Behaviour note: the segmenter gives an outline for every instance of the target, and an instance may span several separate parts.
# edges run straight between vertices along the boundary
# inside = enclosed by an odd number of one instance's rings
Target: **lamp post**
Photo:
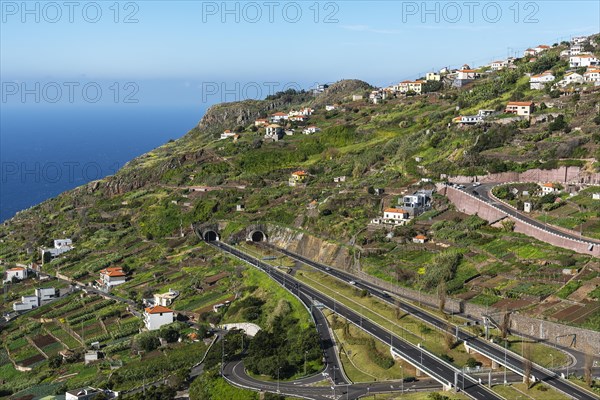
[[[280,371],[281,367],[278,367],[277,372],[277,393],[280,393]]]
[[[504,339],[504,385],[508,384],[507,383],[507,340],[509,339]]]
[[[554,365],[554,358],[553,354],[549,354],[551,358],[551,362],[550,369],[553,369]]]

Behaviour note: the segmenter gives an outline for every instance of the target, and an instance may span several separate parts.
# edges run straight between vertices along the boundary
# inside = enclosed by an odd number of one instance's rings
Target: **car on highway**
[[[348,282],[350,283],[348,284],[355,285],[356,285],[356,282],[352,280]]]
[[[481,185],[481,183],[479,182],[474,182],[472,186],[475,187],[477,187]]]
[[[325,270],[327,271],[331,271],[331,268],[330,267],[326,267]]]

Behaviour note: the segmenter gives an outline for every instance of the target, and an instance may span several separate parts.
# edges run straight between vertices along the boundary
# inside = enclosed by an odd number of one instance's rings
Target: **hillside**
[[[243,276],[239,265],[203,245],[192,230],[192,224],[217,225],[225,242],[244,242],[247,226],[268,226],[274,242],[344,269],[363,272],[410,290],[417,289],[435,296],[441,284],[452,297],[484,306],[518,310],[532,316],[600,331],[599,295],[600,263],[594,258],[553,247],[511,231],[510,227],[490,227],[477,217],[456,212],[444,196],[433,194],[432,209],[403,226],[390,227],[374,226],[370,221],[381,216],[383,209],[398,204],[398,198],[419,189],[431,190],[443,175],[484,175],[490,173],[576,166],[591,174],[600,172],[600,86],[587,82],[530,90],[530,76],[551,70],[559,82],[569,71],[583,73],[585,69],[569,67],[568,59],[559,56],[569,45],[563,42],[539,55],[533,63],[529,56],[515,60],[512,67],[495,71],[486,66],[478,69],[480,76],[459,88],[447,84],[431,85],[426,93],[396,93],[374,103],[368,96],[377,88],[356,79],[334,83],[323,94],[289,91],[262,100],[220,104],[210,108],[195,128],[183,136],[129,162],[116,174],[74,189],[18,214],[0,227],[0,258],[7,269],[18,264],[41,263],[38,247],[51,246],[53,238],[73,238],[74,249],[41,267],[44,273],[58,274],[85,285],[95,282],[102,267],[126,265],[130,279],[112,293],[138,303],[152,294],[174,288],[183,293],[174,308],[199,317],[217,303],[236,296],[236,291],[245,296],[268,298],[255,276]],[[313,111],[306,121],[285,120],[278,122],[285,131],[279,141],[265,140],[265,127],[255,125],[255,120],[312,107]],[[232,281],[207,294],[189,286],[226,269]],[[519,118],[503,112],[510,101],[535,103],[531,117]],[[14,300],[26,293],[19,283],[8,288],[1,310],[6,312]],[[455,123],[457,117],[475,115],[481,110],[491,110],[494,114],[474,125]],[[569,319],[565,309],[574,301],[586,308],[580,318]],[[435,241],[421,246],[412,241],[416,234],[424,234]],[[560,271],[569,268],[579,271],[573,284]],[[291,185],[292,171],[305,171],[306,177]],[[257,320],[271,327],[274,323],[264,312]],[[218,139],[226,129],[240,136]],[[320,129],[316,133],[302,134],[309,125]],[[288,306],[269,302],[271,310]],[[600,53],[600,46],[591,44],[595,55]],[[598,43],[598,35],[589,42]]]

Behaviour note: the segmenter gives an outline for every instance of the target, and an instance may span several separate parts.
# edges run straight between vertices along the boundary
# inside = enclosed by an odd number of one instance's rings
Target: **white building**
[[[153,294],[154,300],[154,305],[159,305],[165,307],[170,306],[175,299],[179,296],[179,292],[171,289],[166,293],[158,294]]]
[[[600,192],[596,193],[594,193],[592,194],[592,198],[595,200],[600,200]]]
[[[426,74],[426,81],[440,81],[441,79],[441,75],[437,73],[433,72],[430,72]]]
[[[498,71],[508,66],[508,61],[506,60],[499,60],[491,63],[490,66],[491,70]]]
[[[283,129],[280,125],[276,124],[271,124],[266,127],[266,132],[264,136],[265,139],[270,140],[277,141],[283,137]]]
[[[581,84],[585,81],[583,76],[575,72],[569,72],[564,75],[564,76],[562,80],[557,83],[557,85],[561,87],[565,87],[571,84]]]
[[[600,61],[598,58],[591,54],[578,54],[580,55],[570,56],[569,61],[571,69],[572,68],[586,67],[595,66],[599,65]]]
[[[393,208],[387,208],[384,210],[383,217],[384,221],[394,223],[398,223],[403,222],[409,219],[409,212],[403,209]]]
[[[35,296],[38,297],[40,303],[54,299],[58,297],[55,288],[39,288],[35,289]]]
[[[336,109],[337,108],[333,105],[326,105],[325,107],[326,111],[332,111]]]
[[[57,257],[62,254],[67,252],[73,249],[72,239],[55,239],[53,248],[41,248],[41,254],[43,262],[49,261]]]
[[[546,71],[542,73],[537,75],[532,75],[530,78],[530,89],[539,90],[540,90],[544,89],[545,85],[546,84],[555,80],[555,76],[553,75],[551,71]]]
[[[574,37],[571,39],[571,43],[576,44],[581,44],[585,43],[588,39],[588,37],[586,36],[577,36],[579,37]]]
[[[172,323],[174,320],[174,312],[170,309],[160,305],[156,305],[156,306],[145,308],[144,315],[144,319],[145,325],[148,330],[156,330],[165,325]]]
[[[479,73],[475,70],[471,69],[462,69],[457,72],[457,79],[460,80],[471,80],[476,79],[479,77]]]
[[[310,126],[306,128],[303,131],[304,134],[312,134],[321,131],[321,129],[315,126]]]
[[[97,282],[102,289],[109,291],[113,287],[122,284],[126,282],[126,275],[122,268],[123,267],[110,267],[100,271],[100,278]]]
[[[279,112],[278,112],[271,115],[271,122],[280,122],[284,120],[287,120],[289,117],[287,113]]]
[[[30,296],[22,296],[21,301],[22,302],[15,302],[13,305],[13,310],[16,311],[24,311],[31,310],[31,309],[39,307],[39,299],[37,296],[33,295],[28,295]]]
[[[557,193],[561,191],[552,183],[545,183],[541,185],[542,191],[542,192],[544,195],[552,193]]]
[[[534,102],[509,102],[506,107],[505,113],[512,113],[521,116],[530,116],[534,109]]]
[[[223,140],[227,139],[236,135],[234,131],[233,133],[231,130],[226,130],[221,134],[220,139]]]
[[[20,280],[23,280],[27,278],[27,268],[23,267],[15,267],[7,270],[6,269],[4,282],[11,282],[13,278],[16,278]]]
[[[590,82],[600,82],[600,68],[596,69],[591,68],[586,71],[583,75],[585,81]]]

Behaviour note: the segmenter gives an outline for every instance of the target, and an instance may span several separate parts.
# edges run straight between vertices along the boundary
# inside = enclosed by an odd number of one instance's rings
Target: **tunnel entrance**
[[[251,241],[256,242],[262,242],[267,240],[266,235],[261,231],[253,231],[251,235]]]
[[[218,235],[215,231],[210,230],[205,232],[204,233],[203,237],[206,242],[211,242],[220,240]]]

